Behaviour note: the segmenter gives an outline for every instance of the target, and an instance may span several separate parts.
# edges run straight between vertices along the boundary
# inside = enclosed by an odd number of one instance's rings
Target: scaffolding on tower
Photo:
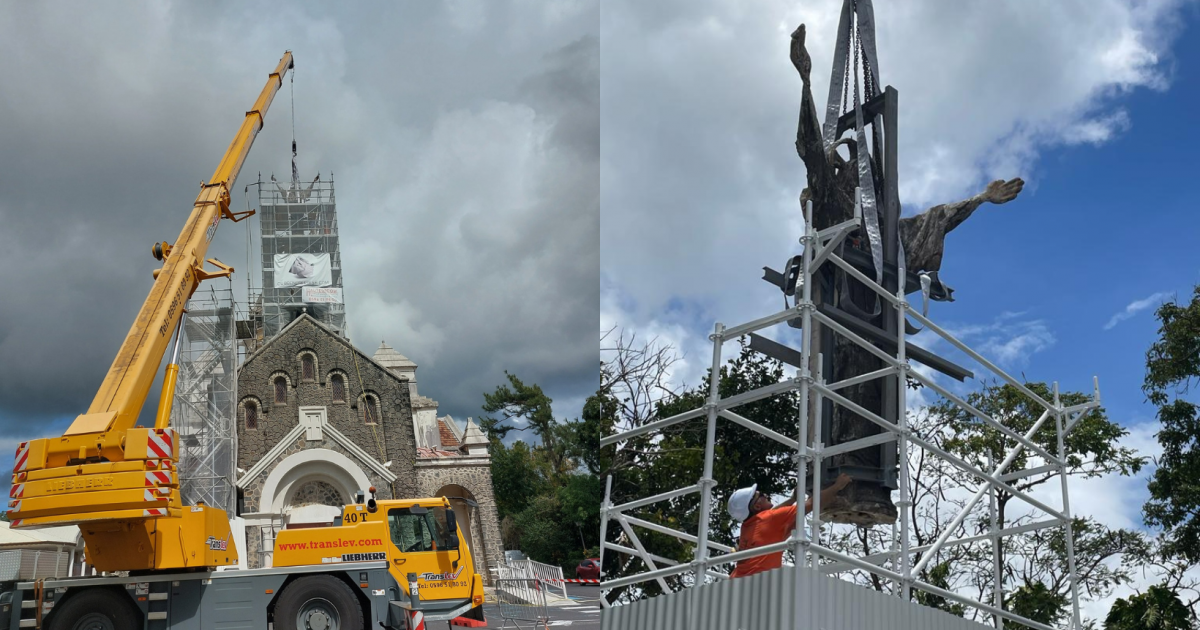
[[[182,496],[187,505],[203,504],[223,509],[230,514],[236,514],[236,493],[235,486],[237,368],[238,354],[235,321],[235,305],[231,288],[217,288],[211,285],[200,290],[188,301],[186,322],[181,331],[178,378],[170,423],[180,434],[179,476]]]
[[[301,314],[307,314],[342,335],[346,334],[345,309],[341,297],[342,275],[336,202],[332,174],[326,182],[319,174],[310,182],[302,182],[294,177],[288,182],[281,182],[271,176],[270,181],[257,181],[259,209],[261,289],[251,291],[249,329],[242,334],[250,336],[247,345],[250,351],[276,335],[289,323]],[[328,284],[305,286],[287,286],[277,276],[276,257],[300,254],[318,257],[327,255],[330,275]],[[314,289],[322,289],[320,298],[313,298]]]

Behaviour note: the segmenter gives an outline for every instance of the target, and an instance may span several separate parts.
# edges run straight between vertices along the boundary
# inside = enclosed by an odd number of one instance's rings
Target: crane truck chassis
[[[57,578],[0,585],[0,629],[97,630],[190,630],[213,629],[294,630],[423,630],[425,620],[451,619],[469,613],[482,620],[483,586],[447,498],[376,500],[374,487],[369,501],[347,505],[331,526],[285,529],[276,536],[272,569],[218,571],[239,561],[226,512],[214,506],[183,505],[178,476],[179,435],[168,426],[178,367],[174,357],[166,369],[154,427],[135,426],[173,332],[177,354],[187,301],[203,280],[229,276],[234,269],[204,256],[222,218],[239,222],[255,213],[230,211],[230,192],[270,104],[293,60],[289,50],[278,63],[210,180],[203,185],[177,241],[156,243],[151,252],[164,266],[154,272],[154,284],[88,412],[78,416],[62,437],[33,439],[17,446],[7,515],[13,528],[76,524],[80,527],[88,563],[112,576]]]
[[[471,616],[482,620],[483,586],[447,498],[376,501],[373,496],[369,501],[345,506],[338,526],[281,530],[275,544],[275,567],[254,570],[155,572],[129,576],[74,577],[18,582],[0,593],[0,629],[43,628],[50,630],[217,630],[365,630],[372,627],[393,630],[424,630],[425,622]]]

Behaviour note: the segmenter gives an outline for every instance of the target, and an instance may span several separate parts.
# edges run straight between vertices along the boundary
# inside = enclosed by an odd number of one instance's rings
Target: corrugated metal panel
[[[743,578],[724,581],[601,611],[602,630],[857,630],[980,630],[991,627],[956,617],[935,609],[902,601],[896,597],[815,573],[807,569],[784,568]],[[797,574],[800,580],[800,589],[796,588]]]
[[[32,579],[67,576],[70,565],[70,553],[49,550],[27,549],[4,551],[0,556],[0,574],[7,576],[13,576],[15,571],[15,577],[0,577],[0,579]]]
[[[17,550],[13,551],[6,551],[0,552],[0,581],[10,581],[19,579],[20,575],[21,551]]]

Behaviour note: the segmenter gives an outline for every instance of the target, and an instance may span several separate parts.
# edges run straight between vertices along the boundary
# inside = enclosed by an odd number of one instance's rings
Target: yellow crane
[[[254,213],[230,211],[230,192],[270,104],[293,62],[289,51],[281,59],[209,181],[203,185],[182,232],[173,244],[156,243],[151,251],[164,265],[154,273],[154,284],[87,413],[78,416],[62,437],[25,441],[17,449],[9,507],[11,527],[78,524],[90,565],[103,572],[130,571],[131,575],[50,578],[0,585],[0,628],[157,628],[274,627],[279,630],[381,627],[391,630],[421,630],[427,621],[450,620],[465,614],[482,621],[483,577],[477,573],[467,542],[446,497],[376,501],[374,486],[369,500],[344,506],[342,517],[329,527],[280,531],[274,556],[275,568],[243,572],[213,570],[239,561],[226,512],[210,506],[182,506],[177,473],[179,435],[168,426],[177,372],[178,335],[186,316],[184,306],[201,281],[230,275],[234,269],[204,256],[222,218],[238,222]],[[167,367],[154,428],[135,425],[172,335],[176,335],[176,356]]]
[[[164,265],[154,272],[154,284],[87,412],[78,416],[61,437],[30,440],[17,448],[10,494],[9,517],[13,527],[80,524],[91,564],[104,571],[163,569],[237,564],[237,555],[225,511],[209,506],[182,506],[177,473],[179,438],[168,426],[178,367],[173,359],[166,372],[154,428],[135,426],[172,336],[182,327],[186,303],[203,280],[230,276],[234,268],[204,257],[222,219],[241,221],[255,212],[231,212],[230,193],[269,107],[293,61],[290,50],[280,60],[208,182],[203,184],[181,233],[173,244],[156,243],[151,252]],[[205,261],[216,269],[204,269]]]

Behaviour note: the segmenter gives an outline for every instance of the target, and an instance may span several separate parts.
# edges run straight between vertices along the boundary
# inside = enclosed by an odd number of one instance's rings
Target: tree
[[[1021,609],[1038,614],[1027,618],[1040,622],[1054,609],[1053,602],[1069,602],[1070,586],[1064,531],[1056,527],[1004,538],[1001,550],[1002,607],[1022,614]],[[913,448],[909,453],[912,510],[909,523],[913,546],[930,544],[939,537],[980,481],[925,450]],[[910,424],[916,434],[980,470],[991,470],[1006,454],[1013,441],[952,402],[944,401],[910,413]],[[1124,555],[1143,558],[1149,545],[1139,532],[1109,529],[1090,519],[1074,518],[1073,525],[1076,562],[1083,597],[1101,598],[1132,578],[1131,563],[1108,562]],[[1109,474],[1136,475],[1145,459],[1120,443],[1127,431],[1107,418],[1103,408],[1092,410],[1082,417],[1064,441],[1068,477],[1083,479]],[[990,541],[943,548],[922,571],[920,580],[948,590],[973,593],[980,601],[992,600],[994,579],[993,554]],[[1027,433],[1044,409],[1011,385],[989,384],[965,397],[968,403],[1022,435]],[[830,545],[862,556],[886,551],[892,542],[885,531],[835,528],[830,534]],[[997,490],[997,528],[1019,526],[1045,519],[1006,490]],[[979,503],[953,536],[965,537],[981,533],[991,527],[988,502]],[[1028,494],[1047,482],[1059,483],[1056,474],[1048,471],[1009,482],[1017,490]],[[1050,453],[1057,453],[1057,433],[1051,419],[1030,440]],[[1036,453],[1026,449],[1009,465],[1008,472],[1038,467],[1043,463]],[[1063,406],[1085,402],[1089,397],[1077,392],[1060,393]],[[1049,401],[1053,390],[1045,383],[1025,383],[1026,387]],[[886,585],[878,578],[858,572],[855,580],[880,589]],[[947,610],[942,599],[919,594],[917,601]],[[977,610],[968,615],[979,618]]]
[[[1152,586],[1144,593],[1116,600],[1112,606],[1105,620],[1105,630],[1188,630],[1192,627],[1190,611],[1176,596],[1172,589],[1162,585]]]
[[[1200,406],[1188,399],[1193,385],[1200,377],[1200,285],[1197,285],[1189,303],[1169,302],[1157,308],[1156,317],[1160,324],[1158,338],[1147,352],[1147,369],[1142,391],[1156,408],[1161,428],[1157,435],[1163,451],[1148,487],[1150,498],[1143,507],[1147,524],[1164,528],[1167,536],[1166,553],[1180,556],[1193,564],[1200,562],[1200,494],[1197,490],[1196,479],[1200,478]]]
[[[585,405],[584,419],[562,420],[555,418],[551,400],[538,385],[524,382],[514,374],[506,373],[507,383],[484,395],[483,411],[497,416],[484,416],[480,423],[489,436],[493,483],[504,545],[509,549],[520,549],[536,561],[562,566],[568,573],[585,557],[593,556],[598,545],[599,509],[603,496],[603,486],[596,474],[596,446],[600,430],[596,410],[602,405],[590,397]],[[509,446],[503,442],[510,432],[533,432],[532,441],[516,440]],[[519,419],[524,426],[512,426]]]
[[[1161,581],[1159,586],[1168,590],[1187,608],[1192,619],[1200,619],[1200,578],[1193,569],[1195,565],[1182,556],[1173,552],[1174,543],[1167,535],[1159,535],[1153,539],[1135,556],[1131,558],[1131,565],[1140,566],[1143,578],[1153,577]]]
[[[509,432],[530,430],[540,441],[542,448],[538,450],[544,464],[551,468],[550,476],[568,472],[574,468],[574,461],[570,458],[571,442],[574,430],[569,423],[561,423],[554,418],[551,400],[537,384],[526,384],[513,374],[505,372],[509,384],[498,386],[494,392],[484,394],[485,402],[482,409],[489,414],[500,412],[502,417],[498,419],[490,416],[484,416],[480,425],[503,440]],[[523,420],[526,426],[516,427],[502,424],[518,419]]]
[[[624,442],[619,450],[604,449],[614,460],[613,503],[676,489],[699,477],[703,464],[704,421],[688,421]],[[727,421],[719,421],[709,539],[728,544],[735,543],[735,527],[723,509],[730,491],[753,483],[774,496],[790,494],[796,480],[790,448]],[[1041,614],[1050,611],[1049,602],[1068,601],[1070,582],[1062,528],[1051,528],[1007,538],[1002,569],[1003,592],[1020,599],[1018,605]],[[925,450],[912,449],[909,460],[914,504],[909,523],[914,546],[934,542],[980,481]],[[953,404],[943,403],[909,413],[913,432],[982,470],[1003,458],[1012,441]],[[1074,524],[1076,560],[1084,597],[1100,598],[1131,578],[1131,568],[1109,560],[1127,554],[1144,555],[1147,543],[1138,532],[1108,529],[1093,521],[1076,518]],[[1144,460],[1120,443],[1126,432],[1098,409],[1080,419],[1066,441],[1067,474],[1077,478],[1137,473]],[[944,547],[919,575],[921,580],[953,591],[970,592],[983,601],[991,600],[993,589],[992,550],[989,542]],[[701,386],[658,398],[653,405],[634,405],[628,388],[614,387],[610,426],[623,430],[700,407],[707,401],[707,378]],[[989,385],[966,397],[971,404],[1019,433],[1026,433],[1042,411],[1009,385]],[[787,375],[781,364],[746,349],[720,369],[718,384],[723,398],[780,381]],[[892,547],[888,529],[827,525],[823,541],[834,548],[858,556],[882,553]],[[636,517],[692,534],[698,526],[700,498],[695,493],[641,509]],[[787,436],[795,432],[796,400],[794,396],[779,396],[737,408],[739,414]],[[695,548],[668,535],[637,529],[638,538],[655,554],[681,562],[691,561]],[[1008,492],[999,492],[999,527],[1020,526],[1041,519]],[[987,502],[978,505],[954,536],[965,537],[984,532],[989,525]],[[612,577],[646,569],[636,559],[614,554],[606,558],[606,571]],[[914,597],[923,604],[978,618],[978,612],[918,591]],[[1057,435],[1052,422],[1033,436],[1033,441],[1047,451],[1057,452]],[[1011,482],[1019,491],[1028,492],[1057,478],[1047,472]],[[1036,453],[1025,452],[1008,470],[1012,471],[1041,465]],[[853,580],[881,590],[889,585],[872,574],[852,572]],[[1060,394],[1064,406],[1084,402],[1088,396],[1074,391]],[[1052,395],[1049,385],[1029,382],[1026,386],[1048,400]],[[609,537],[614,543],[627,537],[621,528],[609,525]],[[676,588],[690,576],[666,580]],[[645,585],[647,594],[657,593],[658,585]],[[643,383],[639,391],[655,391]],[[605,362],[610,370],[616,359]]]
[[[510,447],[495,439],[489,446],[493,487],[496,498],[498,515],[501,520],[515,515],[525,509],[532,498],[541,495],[546,491],[548,483],[535,463],[535,454],[529,445],[522,441],[517,441]]]
[[[1009,610],[1029,620],[1049,625],[1055,625],[1065,617],[1069,600],[1066,594],[1051,588],[1040,582],[1032,582],[1021,586],[1009,597]],[[1009,622],[1008,626],[1021,630],[1027,630],[1027,626],[1013,622]]]

